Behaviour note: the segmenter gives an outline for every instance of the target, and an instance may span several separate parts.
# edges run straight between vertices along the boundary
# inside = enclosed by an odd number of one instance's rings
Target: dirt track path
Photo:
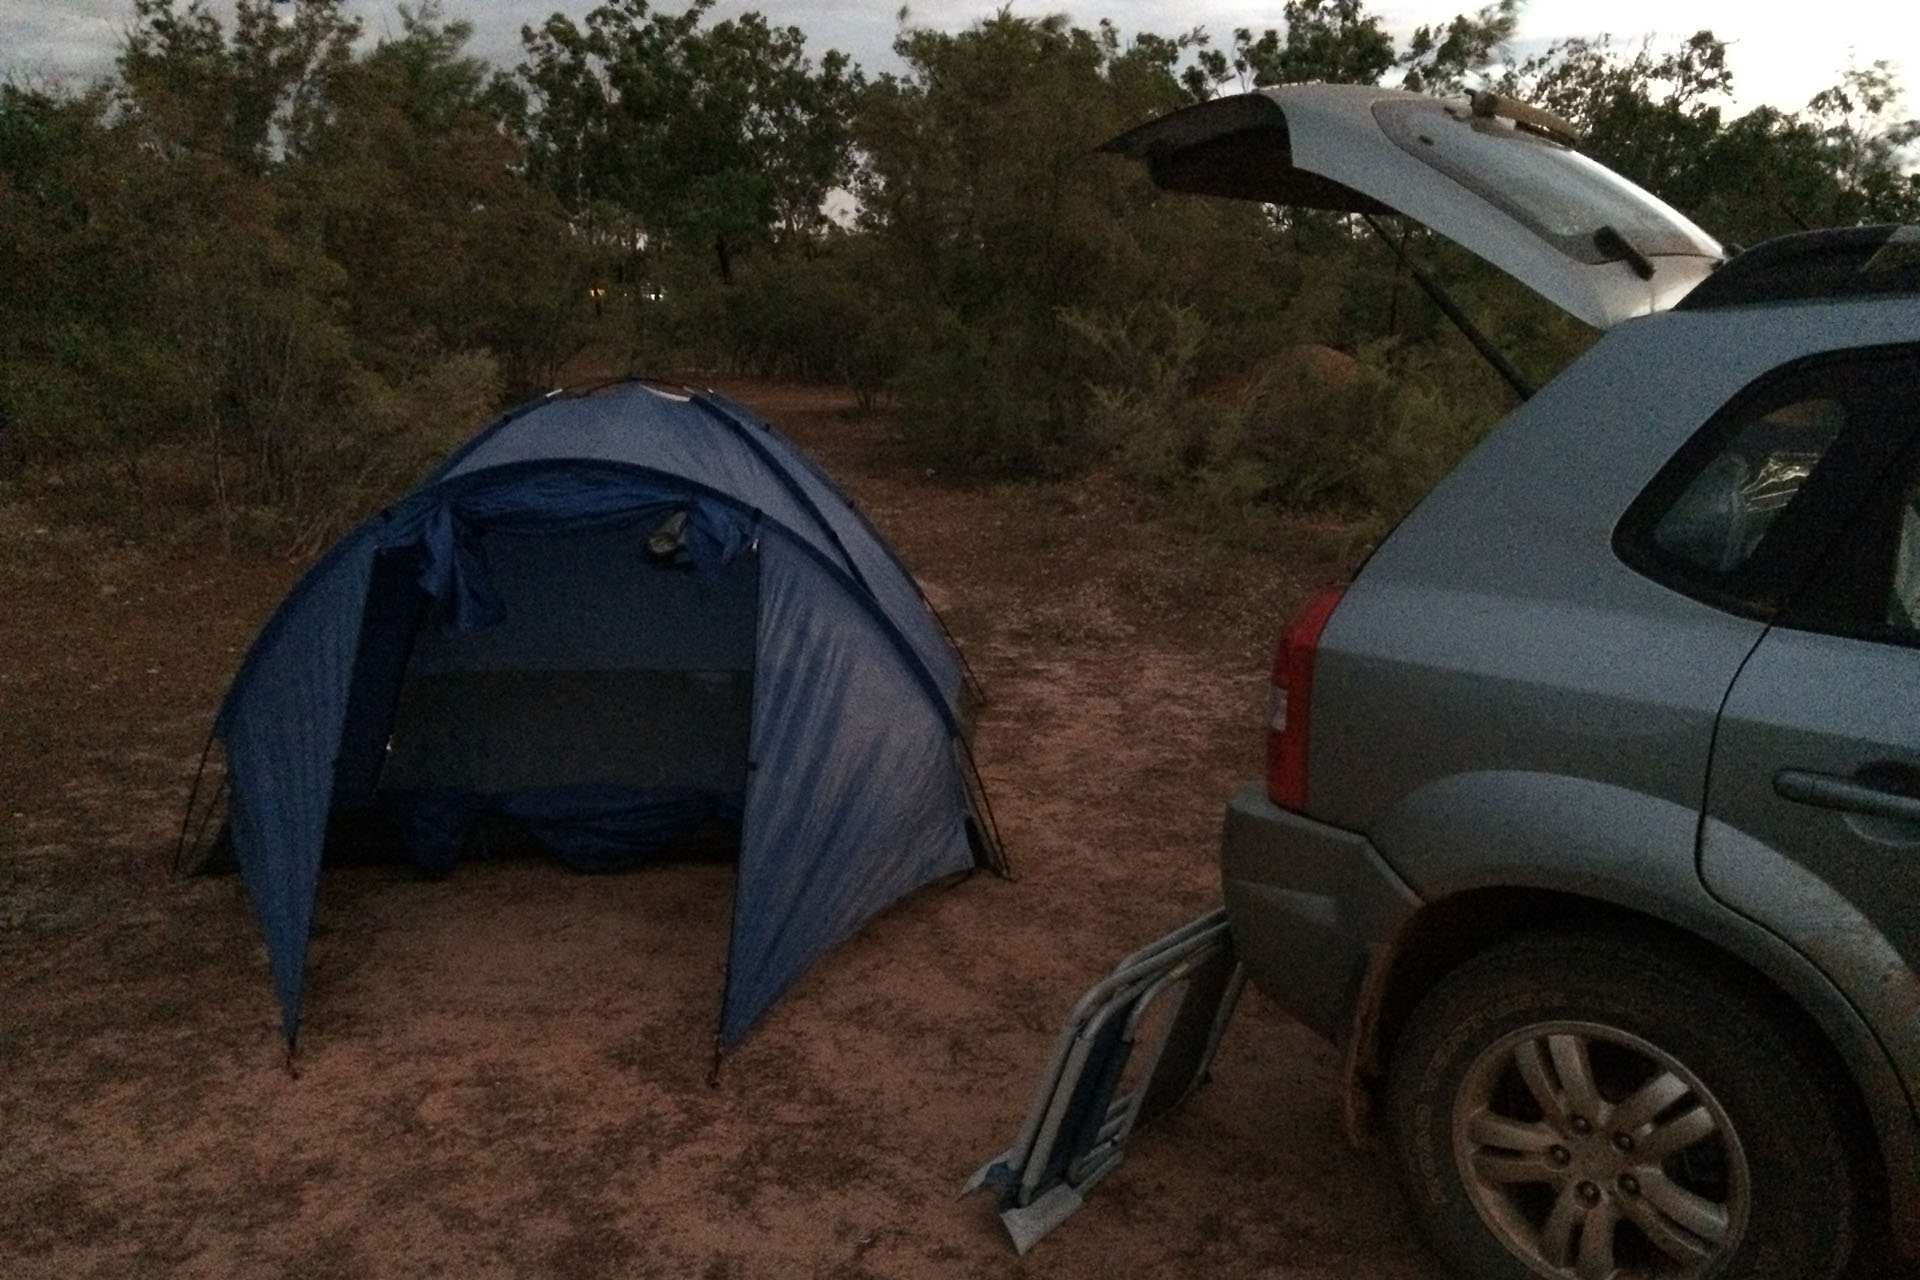
[[[1014,1258],[985,1199],[955,1200],[960,1181],[1013,1135],[1061,1014],[1114,959],[1217,901],[1212,844],[1223,796],[1256,766],[1264,646],[1284,607],[1323,567],[1295,555],[1257,566],[1203,563],[1133,524],[1100,488],[949,487],[907,468],[875,426],[847,421],[829,396],[752,386],[739,392],[825,459],[924,576],[990,691],[978,751],[1020,880],[976,879],[906,901],[816,968],[727,1063],[717,1090],[704,1084],[727,922],[730,870],[697,864],[586,878],[540,863],[474,864],[435,884],[393,867],[330,870],[323,886],[298,1080],[282,1071],[263,950],[236,880],[176,882],[165,874],[183,783],[233,661],[293,570],[80,548],[20,526],[0,530],[0,1276],[699,1276],[1183,1276],[1434,1278],[1376,1159],[1347,1149],[1334,1118],[1332,1053],[1255,997],[1244,1003],[1209,1088],[1139,1142],[1086,1209],[1023,1262]]]

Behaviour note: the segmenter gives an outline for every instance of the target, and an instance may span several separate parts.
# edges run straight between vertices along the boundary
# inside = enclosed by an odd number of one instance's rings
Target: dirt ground
[[[263,946],[237,878],[174,879],[168,870],[184,797],[212,711],[245,645],[301,566],[120,548],[0,511],[0,1277],[1021,1277],[1187,1276],[1436,1280],[1377,1157],[1348,1149],[1336,1120],[1333,1053],[1256,996],[1244,1000],[1209,1087],[1146,1134],[1081,1213],[1020,1261],[985,1198],[955,1198],[964,1177],[1013,1138],[1063,1013],[1118,957],[1216,903],[1215,830],[1230,787],[1256,771],[1268,645],[1291,604],[1340,569],[1327,531],[1303,528],[1270,553],[1224,553],[1139,519],[1104,485],[958,485],[910,466],[886,428],[824,393],[749,384],[733,391],[796,436],[838,475],[926,582],[990,693],[976,746],[1018,881],[981,876],[908,899],[816,967],[706,1083],[731,895],[731,868],[692,862],[586,877],[543,861],[477,862],[436,883],[398,866],[331,868],[323,878],[296,1079],[284,1070]]]

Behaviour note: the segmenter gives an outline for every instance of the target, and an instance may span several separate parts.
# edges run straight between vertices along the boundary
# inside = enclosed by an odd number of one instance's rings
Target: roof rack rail
[[[1793,233],[1766,241],[1734,257],[1685,296],[1673,310],[1702,310],[1756,303],[1920,294],[1920,225],[1881,225]]]

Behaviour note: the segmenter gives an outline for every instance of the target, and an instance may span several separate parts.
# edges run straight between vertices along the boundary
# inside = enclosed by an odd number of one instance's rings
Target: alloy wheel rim
[[[1480,1217],[1506,1247],[1538,1275],[1556,1280],[1683,1280],[1704,1275],[1737,1247],[1751,1212],[1751,1181],[1746,1154],[1724,1108],[1699,1078],[1674,1056],[1638,1036],[1601,1023],[1565,1021],[1533,1024],[1504,1036],[1475,1057],[1463,1079],[1453,1105],[1452,1146],[1461,1181]]]

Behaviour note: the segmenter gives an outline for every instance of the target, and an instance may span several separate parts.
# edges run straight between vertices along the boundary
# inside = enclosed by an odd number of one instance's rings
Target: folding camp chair
[[[1245,981],[1221,907],[1127,957],[1077,1002],[1063,1027],[1028,1116],[1014,1144],[969,1178],[962,1195],[990,1186],[1002,1190],[1000,1216],[1018,1253],[1023,1254],[1080,1207],[1086,1194],[1120,1163],[1127,1139],[1138,1126],[1172,1108],[1203,1081]]]

